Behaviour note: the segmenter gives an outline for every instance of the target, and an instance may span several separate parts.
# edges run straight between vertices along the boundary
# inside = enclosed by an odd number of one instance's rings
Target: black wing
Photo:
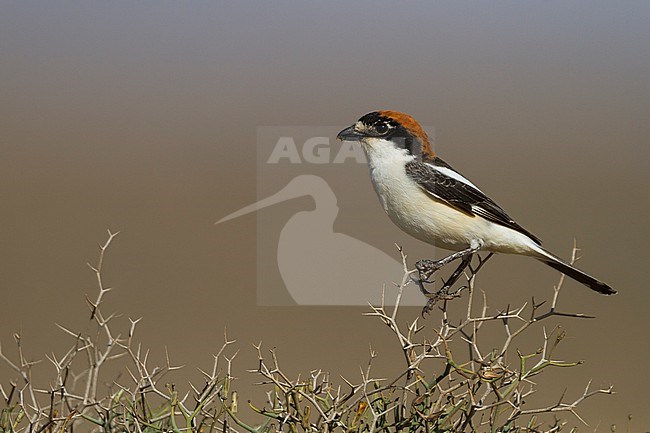
[[[406,164],[407,175],[416,182],[429,195],[448,204],[452,207],[471,216],[480,216],[490,221],[523,233],[541,245],[541,241],[535,236],[517,223],[499,206],[491,199],[471,184],[461,181],[465,178],[459,174],[460,180],[452,177],[437,169],[439,167],[457,172],[440,158],[436,157],[426,163],[416,161],[412,161]]]

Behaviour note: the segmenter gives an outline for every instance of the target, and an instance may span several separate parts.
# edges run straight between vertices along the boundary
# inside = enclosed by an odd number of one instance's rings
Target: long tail
[[[541,254],[534,256],[539,260],[569,277],[579,282],[593,290],[599,293],[607,295],[612,295],[618,293],[613,288],[580,270],[563,261],[563,260],[540,247],[536,248]]]

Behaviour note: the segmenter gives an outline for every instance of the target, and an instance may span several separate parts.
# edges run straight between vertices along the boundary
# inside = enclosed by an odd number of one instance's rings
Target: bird
[[[431,260],[428,267],[433,271],[452,260],[461,259],[461,263],[444,285],[443,289],[447,291],[471,262],[473,256],[479,252],[499,253],[512,254],[532,257],[601,294],[612,295],[618,293],[611,286],[578,269],[543,247],[540,239],[515,221],[500,206],[473,183],[434,153],[427,134],[414,118],[402,112],[387,110],[379,110],[366,114],[353,124],[339,132],[337,138],[342,141],[360,142],[367,159],[371,181],[383,209],[393,223],[406,233],[426,243],[456,252],[431,267]],[[421,290],[429,299],[425,311],[434,297],[420,285]]]

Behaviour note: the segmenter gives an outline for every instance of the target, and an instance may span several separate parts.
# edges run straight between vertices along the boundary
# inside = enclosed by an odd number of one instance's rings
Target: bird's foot
[[[436,292],[431,292],[425,288],[425,284],[431,284],[435,282],[431,279],[432,275],[443,266],[437,261],[427,259],[423,259],[415,263],[416,270],[418,271],[418,275],[417,279],[414,278],[415,281],[423,294],[428,297],[435,295]]]
[[[433,281],[428,279],[444,265],[439,261],[435,261],[427,259],[424,259],[416,262],[415,266],[418,272],[418,279],[422,282],[428,283],[432,283]]]
[[[475,268],[471,264],[477,248],[469,248],[469,249],[458,252],[436,261],[425,259],[418,261],[415,265],[418,275],[417,283],[421,291],[428,300],[422,312],[422,316],[431,312],[434,306],[440,301],[448,301],[460,297],[464,289],[469,287],[464,285],[452,292],[450,292],[451,287],[456,283],[466,269],[469,268],[470,274],[468,281],[473,278],[486,262],[492,257],[493,253],[489,253],[485,258],[481,258],[477,253],[479,262]],[[433,284],[432,275],[441,268],[452,261],[460,258],[462,259],[460,264],[443,284],[442,288],[435,292],[431,292],[426,289],[424,283]]]
[[[441,289],[436,292],[428,292],[424,294],[428,298],[426,305],[423,307],[422,314],[423,317],[431,312],[437,303],[441,301],[446,301],[455,299],[462,296],[462,291],[468,288],[468,286],[464,285],[451,292],[450,291],[451,286],[445,284]]]

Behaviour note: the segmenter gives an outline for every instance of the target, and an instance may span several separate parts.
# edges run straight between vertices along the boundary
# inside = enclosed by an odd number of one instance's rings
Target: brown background
[[[104,240],[106,228],[122,231],[110,252],[106,281],[114,288],[106,307],[130,317],[143,317],[138,336],[160,361],[166,345],[175,362],[189,365],[178,386],[197,376],[196,367],[207,368],[225,326],[242,348],[238,363],[243,396],[263,399],[243,370],[256,366],[250,344],[260,341],[277,348],[290,374],[320,368],[358,379],[358,366],[366,364],[369,343],[380,352],[379,371],[388,371],[401,361],[398,347],[379,323],[360,315],[366,308],[257,307],[254,279],[256,218],[253,214],[222,228],[213,224],[217,219],[256,200],[256,127],[263,125],[346,125],[370,110],[381,108],[404,110],[436,129],[437,151],[494,197],[526,227],[543,238],[549,248],[566,257],[575,236],[585,253],[581,266],[611,283],[621,294],[611,298],[600,297],[572,283],[562,297],[565,308],[597,315],[596,321],[563,320],[570,338],[561,355],[588,362],[570,373],[559,372],[549,380],[559,394],[566,384],[574,397],[590,377],[598,387],[613,383],[618,395],[590,400],[581,413],[602,431],[633,413],[635,431],[650,430],[648,343],[648,189],[650,86],[650,8],[646,2],[512,2],[458,3],[332,2],[309,5],[293,2],[252,3],[190,2],[51,2],[3,1],[0,16],[0,289],[2,297],[0,340],[10,355],[13,331],[22,330],[27,355],[33,359],[62,350],[60,342],[69,342],[53,323],[84,327],[84,293],[94,293],[93,276],[83,263],[96,257],[96,242]],[[346,189],[336,228],[390,252],[393,241],[402,243],[412,257],[425,257],[431,250],[399,232],[380,211],[363,166],[338,183]],[[501,256],[486,269],[481,281],[495,306],[524,303],[531,295],[546,296],[558,275],[533,261]],[[306,197],[268,209],[265,216],[276,223],[314,205]],[[3,365],[1,380],[5,386],[12,375]]]

